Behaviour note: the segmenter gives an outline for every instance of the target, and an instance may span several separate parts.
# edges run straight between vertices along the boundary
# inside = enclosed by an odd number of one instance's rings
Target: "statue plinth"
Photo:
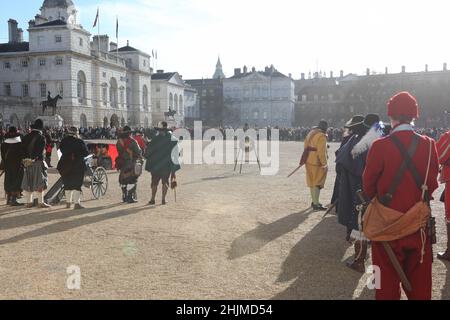
[[[38,119],[41,119],[44,123],[44,127],[62,127],[64,123],[64,122],[63,118],[59,115],[52,115],[50,116],[39,116]]]

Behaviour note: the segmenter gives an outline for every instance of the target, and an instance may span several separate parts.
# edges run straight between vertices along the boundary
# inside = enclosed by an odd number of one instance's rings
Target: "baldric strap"
[[[388,191],[385,195],[381,197],[380,201],[383,205],[388,207],[392,200],[394,194],[398,188],[404,175],[407,170],[411,173],[418,189],[422,190],[422,179],[419,174],[417,169],[413,162],[413,157],[415,154],[420,141],[420,137],[418,134],[414,133],[411,144],[408,150],[394,134],[390,136],[391,141],[396,145],[404,159]],[[425,196],[423,200],[428,201],[429,199],[428,192],[425,192]]]

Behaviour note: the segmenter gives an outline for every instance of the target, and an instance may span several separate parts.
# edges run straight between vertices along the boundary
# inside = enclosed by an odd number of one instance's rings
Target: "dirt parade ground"
[[[345,261],[353,254],[353,250],[345,240],[345,228],[339,225],[334,214],[322,219],[324,213],[308,210],[311,203],[303,169],[290,179],[285,178],[298,165],[303,143],[280,143],[280,170],[276,176],[261,176],[256,165],[244,165],[242,174],[233,172],[233,165],[184,165],[178,176],[177,203],[170,192],[168,206],[160,206],[160,192],[155,207],[147,206],[150,196],[150,174],[145,172],[139,182],[139,203],[132,205],[122,204],[117,172],[109,172],[109,190],[103,199],[96,201],[88,189],[84,189],[84,211],[67,210],[64,203],[47,210],[6,207],[2,198],[0,209],[0,299],[266,299],[374,299],[374,292],[366,287],[368,275],[363,276],[345,267]],[[450,299],[450,266],[436,259],[434,265],[433,299]],[[435,201],[433,205],[433,213],[438,219],[438,243],[434,252],[444,249],[445,243],[443,203]],[[330,144],[330,175],[321,198],[324,205],[329,203],[334,182],[334,154],[337,144]],[[69,289],[67,283],[73,266],[80,269],[81,289]],[[51,186],[58,178],[55,170],[51,168],[49,176]]]

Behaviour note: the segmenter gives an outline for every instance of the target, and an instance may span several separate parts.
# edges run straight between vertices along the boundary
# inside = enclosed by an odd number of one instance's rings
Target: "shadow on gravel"
[[[82,215],[85,215],[94,212],[106,209],[112,207],[109,205],[105,206],[81,210],[65,209],[65,207],[54,207],[51,209],[44,209],[38,212],[27,209],[22,212],[26,214],[9,217],[4,218],[0,219],[0,230],[5,230],[22,227],[30,226],[43,223],[50,222],[56,220],[61,220]]]
[[[0,240],[0,246],[25,240],[35,238],[52,234],[64,232],[69,230],[88,225],[98,223],[107,220],[114,219],[135,214],[145,210],[152,210],[152,207],[144,206],[146,207],[128,208],[124,207],[123,209],[116,211],[98,215],[94,216],[84,217],[74,220],[60,222],[45,226],[32,231],[27,232],[4,240]],[[94,209],[88,209],[79,211],[79,215],[85,214],[99,210],[99,208]]]
[[[274,222],[269,224],[260,224],[257,228],[246,233],[233,241],[229,254],[229,260],[237,259],[250,254],[256,253],[266,245],[271,242],[295,229],[308,218],[309,214],[313,212],[311,208],[304,211],[292,214]]]
[[[283,264],[281,272],[277,281],[283,283],[295,280],[286,290],[278,294],[271,299],[276,300],[306,300],[317,299],[321,300],[352,299],[354,293],[363,275],[355,272],[347,268],[342,260],[349,246],[344,240],[344,233],[334,218],[328,218],[323,220],[294,247],[292,249],[288,257]],[[373,299],[373,293],[366,289],[360,295],[359,299]]]

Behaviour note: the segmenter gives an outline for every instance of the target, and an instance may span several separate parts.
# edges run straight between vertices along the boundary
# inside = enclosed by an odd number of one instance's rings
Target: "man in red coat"
[[[445,192],[444,196],[446,217],[447,233],[447,250],[437,255],[438,258],[445,261],[450,261],[450,130],[438,140],[437,146],[439,157],[439,161],[442,167],[441,174],[441,183],[445,183]]]
[[[380,199],[387,194],[391,188],[393,181],[405,159],[399,148],[394,141],[400,142],[406,150],[413,150],[412,144],[413,140],[417,140],[417,148],[411,157],[413,164],[421,180],[420,184],[424,183],[428,166],[431,145],[431,159],[428,177],[426,182],[429,196],[439,187],[437,181],[439,166],[435,141],[427,137],[418,135],[413,139],[414,134],[413,121],[419,117],[419,107],[415,98],[407,92],[401,92],[392,98],[388,104],[388,113],[393,129],[391,135],[375,142],[369,152],[365,171],[363,175],[363,183],[364,193],[371,199],[376,198]],[[431,300],[432,284],[432,248],[428,234],[420,230],[418,232],[398,240],[389,242],[412,287],[412,291],[406,293],[409,299],[418,300]],[[401,299],[400,278],[381,242],[372,242],[372,255],[373,265],[379,267],[381,272],[381,288],[377,289],[376,294],[377,300],[396,300]],[[402,176],[389,204],[390,208],[400,212],[406,213],[417,203],[422,200],[422,191],[418,186],[411,170],[407,169]]]

